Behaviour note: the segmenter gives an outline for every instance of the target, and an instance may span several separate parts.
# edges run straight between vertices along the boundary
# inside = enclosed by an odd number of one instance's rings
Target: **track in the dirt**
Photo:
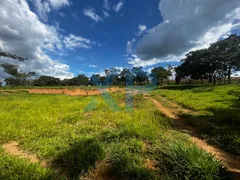
[[[209,153],[213,154],[217,159],[221,160],[224,166],[231,172],[235,175],[235,179],[240,179],[240,161],[236,159],[236,156],[221,150],[216,147],[212,146],[208,144],[197,136],[193,127],[187,126],[182,119],[178,117],[175,113],[175,109],[182,110],[180,111],[185,112],[190,111],[180,107],[176,104],[169,101],[169,104],[171,104],[175,106],[175,108],[170,108],[164,107],[162,103],[155,99],[149,96],[145,96],[145,97],[153,102],[164,115],[174,120],[179,129],[184,132],[189,134],[190,138],[190,140],[196,144],[199,148],[201,148]],[[168,101],[165,99],[163,99],[163,101]]]

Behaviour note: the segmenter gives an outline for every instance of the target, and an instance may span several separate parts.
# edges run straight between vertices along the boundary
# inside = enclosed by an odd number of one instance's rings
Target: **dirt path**
[[[197,135],[194,128],[187,125],[184,122],[177,114],[177,112],[181,111],[182,112],[189,112],[191,111],[183,108],[182,108],[178,105],[169,101],[164,98],[162,98],[163,102],[167,102],[176,108],[170,108],[164,107],[162,103],[146,94],[145,98],[146,98],[152,101],[164,115],[174,120],[175,120],[176,124],[181,131],[189,134],[190,136],[190,140],[196,144],[199,148],[201,148],[209,153],[213,154],[218,159],[222,161],[224,166],[235,175],[235,179],[240,179],[240,163],[239,159],[236,159],[236,156],[229,153],[227,153],[221,150],[214,146],[212,146],[208,144],[203,140],[197,137]]]
[[[48,163],[44,161],[40,161],[37,157],[37,156],[33,154],[29,154],[29,153],[24,151],[19,148],[19,143],[14,141],[7,143],[2,145],[2,147],[5,151],[6,152],[11,155],[15,156],[29,160],[29,162],[34,163],[41,163],[39,164],[43,167],[47,167],[48,165]]]

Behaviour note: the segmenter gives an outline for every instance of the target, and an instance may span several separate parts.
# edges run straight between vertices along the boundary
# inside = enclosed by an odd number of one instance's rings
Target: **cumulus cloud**
[[[62,8],[70,5],[70,0],[34,0],[31,2],[33,2],[36,8],[37,12],[39,16],[42,20],[47,21],[48,17],[48,13],[49,14],[51,10],[58,10]]]
[[[56,27],[52,26],[46,25],[39,20],[36,14],[31,11],[28,4],[26,0],[7,0],[1,2],[0,11],[0,20],[1,24],[0,29],[0,51],[9,52],[13,54],[27,58],[28,60],[18,63],[20,69],[24,72],[28,72],[33,71],[37,73],[37,75],[46,75],[53,76],[61,78],[69,78],[73,77],[73,73],[69,72],[70,67],[66,64],[62,63],[59,59],[51,59],[46,52],[50,51],[54,53],[59,52],[65,52],[64,44],[62,39],[63,37],[57,31]],[[0,62],[17,63],[9,59],[0,58]],[[0,76],[4,78],[6,77],[1,68]]]
[[[239,27],[240,23],[235,19],[239,19],[240,9],[240,0],[231,0],[227,1],[223,0],[182,0],[160,0],[159,9],[164,20],[164,22],[154,27],[148,31],[148,34],[144,35],[142,39],[139,40],[136,46],[135,53],[138,57],[129,59],[129,64],[134,64],[138,63],[141,65],[155,64],[164,61],[179,61],[181,57],[185,57],[183,55],[191,50],[207,47],[212,43],[216,42],[220,38],[230,33],[232,29]]]
[[[121,1],[119,2],[113,6],[113,10],[117,13],[118,12],[122,9],[124,4],[123,1]]]
[[[104,21],[103,20],[99,15],[95,13],[95,9],[90,7],[91,8],[87,8],[83,10],[83,14],[91,19],[96,22]]]
[[[139,25],[138,27],[139,31],[135,34],[138,36],[141,36],[145,31],[146,33],[147,27],[146,25]]]

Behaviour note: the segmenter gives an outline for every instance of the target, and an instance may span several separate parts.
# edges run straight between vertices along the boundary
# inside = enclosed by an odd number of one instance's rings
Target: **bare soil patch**
[[[80,179],[84,180],[116,180],[117,178],[112,175],[112,168],[109,162],[108,163],[106,159],[105,161],[99,162],[94,169],[93,169],[85,176]]]
[[[190,140],[193,142],[200,148],[215,156],[217,159],[221,160],[224,166],[235,175],[235,179],[236,179],[240,178],[240,162],[235,155],[228,153],[225,152],[221,150],[214,146],[212,146],[208,144],[203,140],[197,137],[197,135],[195,129],[185,124],[183,120],[178,116],[176,112],[177,110],[181,110],[183,112],[190,112],[190,110],[182,108],[176,104],[172,104],[177,108],[168,108],[163,106],[161,101],[160,102],[155,99],[148,96],[146,98],[152,101],[164,115],[174,120],[175,120],[176,124],[180,130],[190,135]],[[162,102],[167,101],[165,98]]]
[[[5,144],[4,143],[2,147],[8,154],[29,160],[32,163],[41,163],[39,164],[43,167],[47,167],[48,165],[48,163],[44,161],[40,161],[37,157],[36,155],[32,154],[29,153],[24,151],[19,148],[19,143],[15,141],[10,142]]]
[[[80,88],[74,89],[41,89],[26,89],[29,93],[38,94],[66,94],[72,96],[84,96],[99,95],[103,93],[110,92],[121,92],[125,91],[121,88],[113,87],[112,88],[100,89],[93,89],[89,90],[85,89],[78,89]]]

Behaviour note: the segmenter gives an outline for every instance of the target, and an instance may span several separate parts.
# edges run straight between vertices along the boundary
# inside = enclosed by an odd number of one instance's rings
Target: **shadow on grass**
[[[238,155],[240,155],[240,109],[238,108],[235,108],[231,109],[208,109],[214,114],[212,115],[197,115],[185,114],[180,117],[185,120],[186,124],[195,127],[199,134],[206,140],[211,144],[216,145],[228,152]]]
[[[53,162],[53,166],[56,168],[60,169],[60,174],[64,174],[65,177],[66,175],[68,179],[77,179],[79,176],[88,171],[88,169],[95,167],[96,163],[97,162],[105,158],[105,153],[103,149],[98,141],[94,139],[85,139],[87,140],[82,140],[73,144],[72,145],[69,149],[60,154]]]
[[[240,92],[236,91],[229,91],[228,94],[236,96],[236,98],[232,100],[232,106],[229,108],[215,108],[205,109],[212,113],[212,115],[200,115],[184,114],[180,117],[185,120],[188,125],[195,127],[199,134],[210,143],[218,146],[228,152],[235,154],[239,156],[240,154]],[[225,102],[229,103],[229,99]]]

